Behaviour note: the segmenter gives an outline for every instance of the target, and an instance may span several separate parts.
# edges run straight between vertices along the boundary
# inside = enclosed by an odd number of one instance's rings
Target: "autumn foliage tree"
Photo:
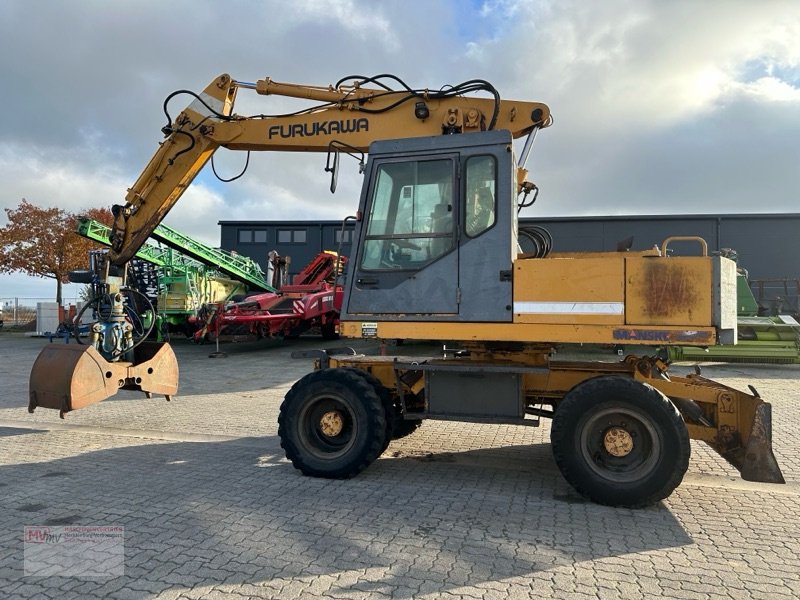
[[[86,269],[88,262],[88,251],[101,247],[97,243],[82,237],[75,232],[79,215],[70,213],[60,208],[40,208],[23,198],[18,207],[5,209],[8,220],[7,226],[0,228],[0,273],[21,272],[31,275],[56,280],[56,301],[60,304],[62,300],[62,284],[67,283],[69,270]],[[80,213],[110,226],[113,219],[110,210],[103,208],[93,208]]]

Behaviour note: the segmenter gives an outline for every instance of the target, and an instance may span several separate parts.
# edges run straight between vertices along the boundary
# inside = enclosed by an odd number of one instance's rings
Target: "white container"
[[[36,330],[39,335],[43,335],[47,333],[55,333],[59,324],[59,306],[57,302],[37,302],[36,321]]]

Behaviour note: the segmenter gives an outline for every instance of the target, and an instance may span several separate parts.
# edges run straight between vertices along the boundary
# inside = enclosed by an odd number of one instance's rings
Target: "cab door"
[[[516,182],[512,179],[513,167],[512,153],[485,146],[469,148],[462,153],[462,176],[461,221],[459,252],[459,284],[462,291],[459,309],[459,322],[510,322],[513,318],[513,260],[516,254],[516,196],[513,192]]]

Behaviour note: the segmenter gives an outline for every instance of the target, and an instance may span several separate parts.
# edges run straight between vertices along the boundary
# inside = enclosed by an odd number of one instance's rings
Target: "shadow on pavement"
[[[285,460],[277,437],[245,438],[223,443],[148,443],[45,460],[54,436],[71,451],[85,438],[78,433],[51,432],[29,436],[25,443],[30,453],[39,453],[45,462],[0,466],[1,530],[5,553],[0,555],[0,583],[3,588],[21,580],[33,586],[25,591],[61,590],[60,594],[78,586],[82,597],[107,597],[120,588],[139,590],[142,597],[200,586],[253,584],[267,597],[378,592],[393,597],[410,599],[423,593],[444,592],[514,577],[536,578],[557,567],[584,561],[689,544],[693,542],[665,505],[637,511],[597,506],[582,499],[562,480],[553,462],[549,445],[518,446],[444,453],[412,453],[392,444],[382,458],[356,478],[342,481],[304,477]],[[23,577],[23,526],[64,524],[124,526],[125,576],[112,579],[78,580],[62,577]],[[0,435],[16,435],[18,431],[2,430]]]

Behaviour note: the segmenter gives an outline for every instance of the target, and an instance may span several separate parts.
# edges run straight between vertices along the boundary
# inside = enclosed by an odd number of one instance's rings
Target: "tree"
[[[41,208],[23,199],[16,209],[5,208],[9,224],[0,229],[0,273],[23,272],[33,276],[56,279],[56,302],[62,303],[62,284],[67,282],[69,270],[85,269],[88,263],[88,251],[101,247],[97,243],[82,237],[75,232],[78,216],[59,208]],[[110,210],[103,208],[94,208],[80,213],[110,226],[113,220]]]

